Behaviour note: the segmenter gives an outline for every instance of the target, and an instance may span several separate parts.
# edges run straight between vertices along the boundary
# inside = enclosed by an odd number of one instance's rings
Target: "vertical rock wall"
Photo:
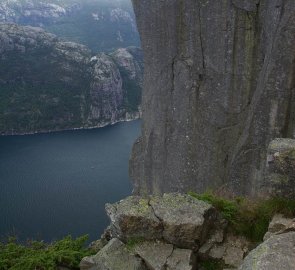
[[[295,26],[295,0],[133,0],[145,58],[145,76],[143,100],[143,123],[142,134],[134,146],[130,164],[130,173],[133,180],[135,193],[161,193],[169,191],[203,191],[209,188],[225,190],[238,194],[256,195],[261,186],[266,164],[266,150],[270,140],[276,137],[295,137],[295,95],[294,90]]]

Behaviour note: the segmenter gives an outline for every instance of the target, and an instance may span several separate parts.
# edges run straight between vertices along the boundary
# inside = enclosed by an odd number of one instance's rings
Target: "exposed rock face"
[[[265,241],[274,235],[279,234],[285,233],[291,231],[295,231],[295,219],[293,219],[287,218],[280,214],[276,214],[273,218],[269,225],[268,231],[265,235],[264,237],[264,241]]]
[[[219,188],[238,194],[256,195],[260,189],[264,178],[267,148],[270,141],[277,137],[294,137],[295,133],[294,67],[295,47],[295,0],[227,0],[223,1],[207,0],[190,0],[186,1],[170,0],[133,0],[138,26],[141,36],[145,59],[145,77],[143,101],[143,133],[134,146],[130,167],[130,173],[134,183],[135,193],[160,193],[174,191],[203,191],[209,188]]]
[[[255,269],[264,270],[275,270],[279,269],[284,270],[289,270],[294,269],[295,263],[295,248],[294,250],[295,242],[295,232],[284,233],[286,234],[277,235],[273,236],[253,250],[245,259],[242,265],[238,270],[251,270]]]
[[[129,197],[116,204],[107,204],[106,209],[107,213],[111,220],[111,229],[113,237],[117,237],[125,241],[135,238],[154,239],[163,239],[167,242],[182,248],[198,249],[200,245],[204,242],[207,235],[214,222],[217,218],[215,209],[210,205],[202,201],[196,200],[187,195],[173,194],[164,194],[163,197],[153,197],[145,199],[137,196]]]
[[[290,199],[294,199],[295,195],[295,139],[274,139],[270,144],[268,149],[267,164],[267,171],[265,185],[265,190],[268,195],[282,196]]]
[[[129,197],[114,204],[107,204],[106,209],[111,221],[111,224],[106,231],[99,243],[99,247],[100,251],[94,256],[84,258],[81,263],[81,269],[88,270],[102,270],[101,262],[107,263],[109,266],[108,270],[116,270],[117,261],[129,261],[131,256],[136,256],[141,259],[144,264],[142,269],[157,270],[192,270],[201,269],[204,262],[218,261],[225,267],[231,268],[240,266],[244,257],[248,253],[251,243],[241,236],[238,236],[228,232],[228,223],[223,219],[221,215],[217,215],[217,211],[209,204],[186,195],[174,193],[161,196],[149,196],[145,197],[133,196]],[[101,245],[112,239],[106,246],[101,249]],[[121,269],[130,270],[134,268],[127,267]],[[114,263],[109,263],[110,257]]]
[[[138,110],[140,105],[143,67],[141,49],[135,48],[120,49],[118,53],[114,52],[115,57],[101,53],[93,57],[88,47],[75,43],[62,41],[52,34],[46,32],[40,28],[0,23],[0,65],[5,68],[0,69],[0,134],[16,134],[65,129],[95,127],[119,121],[137,118],[139,114]],[[121,56],[120,51],[128,52],[128,62],[124,66],[125,56]]]
[[[127,269],[134,270],[147,270],[147,269],[140,258],[136,257],[134,253],[128,250],[126,246],[118,239],[113,239],[96,255],[91,257],[87,257],[83,259],[80,265],[80,269],[84,270],[120,270],[124,269],[129,270]]]

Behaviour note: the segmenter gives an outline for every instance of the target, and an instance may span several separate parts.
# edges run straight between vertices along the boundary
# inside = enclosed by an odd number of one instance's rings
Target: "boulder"
[[[162,226],[161,222],[155,215],[152,208],[150,207],[148,198],[143,198],[136,196],[131,196],[117,203],[113,204],[106,204],[106,211],[111,221],[110,229],[113,237],[117,237],[125,241],[131,238],[157,239],[159,239],[162,237]]]
[[[123,270],[121,269],[128,270],[147,270],[147,269],[142,260],[138,257],[131,251],[118,239],[114,238],[101,250],[96,255],[89,257],[83,258],[80,264],[80,269],[83,270]]]
[[[151,196],[145,199],[135,196],[129,197],[115,204],[110,204],[106,205],[106,209],[111,221],[112,234],[117,237],[125,241],[131,238],[143,237],[145,239],[163,239],[167,242],[181,248],[198,249],[205,240],[208,232],[217,218],[216,211],[212,206],[205,202],[197,200],[188,195],[184,195],[175,193],[165,194],[161,197],[155,196]]]
[[[266,179],[265,184],[268,195],[285,197],[291,199],[295,197],[295,139],[278,138],[270,142],[268,149]]]
[[[222,260],[225,264],[233,267],[237,267],[241,265],[243,259],[249,250],[251,245],[249,241],[244,237],[231,234],[228,234],[225,239],[225,240],[218,243],[217,241],[211,246],[207,243],[211,244],[210,239],[203,245],[199,251],[199,253],[202,259],[206,260]]]
[[[148,267],[149,269],[158,270],[164,270],[167,262],[167,260],[171,255],[173,251],[173,245],[157,241],[146,241],[144,242],[139,244],[135,247],[134,252],[142,258]]]
[[[149,269],[156,270],[191,270],[195,269],[196,265],[196,260],[193,251],[188,249],[183,249],[175,248],[172,244],[168,244],[160,241],[146,241],[139,244],[134,248],[134,252],[142,258],[148,267]]]
[[[194,270],[195,268],[196,262],[196,258],[192,250],[185,249],[181,249],[175,248],[171,256],[168,258],[167,262],[167,266],[166,270]]]
[[[251,251],[244,261],[239,270],[251,270],[255,269],[264,270],[289,270],[294,269],[295,265],[295,232],[289,232],[281,234],[277,235],[274,235],[267,240],[261,244],[255,249]]]
[[[281,214],[276,214],[273,218],[269,225],[268,231],[265,235],[264,237],[264,241],[271,237],[274,234],[282,232],[295,225],[295,221],[291,219],[287,218],[286,218]]]
[[[187,195],[175,194],[165,194],[160,197],[157,196],[151,197],[150,204],[155,214],[161,221],[163,225],[163,238],[167,241],[179,247],[188,248],[198,248],[206,239],[208,232],[211,228],[217,217],[217,213],[211,205],[205,202],[197,200]]]

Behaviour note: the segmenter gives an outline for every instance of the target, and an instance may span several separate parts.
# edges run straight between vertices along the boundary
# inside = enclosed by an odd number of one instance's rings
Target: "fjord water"
[[[104,210],[105,202],[114,202],[131,194],[131,186],[128,175],[128,162],[132,146],[139,133],[141,121],[137,120],[97,129],[69,131],[45,134],[0,137],[0,235],[3,239],[7,235],[16,234],[20,240],[31,239],[50,241],[70,234],[74,236],[89,234],[91,240],[97,240],[109,222]]]

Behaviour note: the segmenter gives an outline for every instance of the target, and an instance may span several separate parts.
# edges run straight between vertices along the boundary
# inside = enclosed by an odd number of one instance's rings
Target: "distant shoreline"
[[[20,133],[22,132],[10,133],[12,132],[2,133],[0,134],[1,138],[3,136],[19,136],[32,135],[43,134],[47,134],[65,131],[85,130],[88,130],[101,128],[114,125],[118,123],[127,122],[133,121],[141,119],[141,117],[140,113],[137,113],[133,116],[122,118],[112,122],[107,122],[99,124],[95,126],[87,127],[69,128],[70,129],[64,128],[66,129],[45,130],[28,132]]]

